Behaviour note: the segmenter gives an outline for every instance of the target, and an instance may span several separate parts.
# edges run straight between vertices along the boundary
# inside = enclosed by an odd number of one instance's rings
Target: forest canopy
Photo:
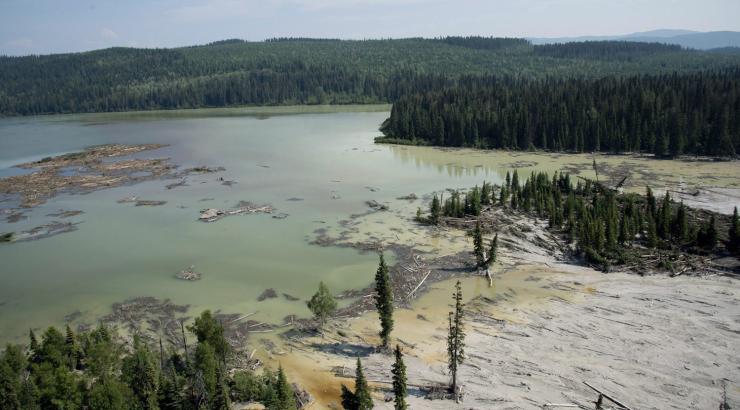
[[[547,78],[542,80],[517,78],[466,77],[453,86],[403,96],[394,104],[390,117],[381,128],[386,137],[378,141],[447,146],[510,149],[519,150],[536,149],[573,152],[646,152],[661,157],[672,157],[687,154],[733,157],[740,148],[740,68],[726,70],[679,74],[644,75],[625,77],[611,76],[597,79],[577,78]]]
[[[280,38],[262,42],[251,42],[235,39],[221,41],[199,46],[165,49],[114,48],[80,53],[17,57],[0,57],[0,115],[28,115],[58,113],[214,107],[241,105],[378,103],[393,102],[405,95],[433,90],[454,84],[463,76],[505,76],[530,79],[583,77],[592,79],[610,76],[687,72],[740,66],[740,55],[694,51],[666,45],[623,42],[593,42],[535,46],[522,39],[477,37],[442,37],[431,39],[414,38],[391,40],[352,40]]]

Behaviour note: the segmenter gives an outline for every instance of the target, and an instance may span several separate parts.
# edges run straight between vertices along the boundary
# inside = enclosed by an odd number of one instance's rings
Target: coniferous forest
[[[27,115],[61,113],[216,107],[241,105],[381,103],[394,102],[403,97],[469,82],[463,76],[494,76],[527,79],[562,78],[601,78],[607,76],[682,73],[713,69],[717,70],[740,65],[740,55],[720,52],[701,52],[668,45],[621,42],[591,42],[536,46],[523,39],[474,37],[446,37],[434,39],[364,40],[347,40],[287,38],[258,42],[227,40],[200,46],[165,49],[115,48],[79,53],[16,57],[0,57],[0,115]]]
[[[684,154],[734,157],[740,148],[740,68],[724,70],[622,77],[611,76],[597,79],[567,78],[525,79],[521,78],[465,77],[454,86],[403,96],[394,104],[390,118],[381,126],[385,136],[381,141],[463,147],[498,148],[520,150],[535,149],[572,152],[637,152],[652,153],[660,157],[673,157]]]

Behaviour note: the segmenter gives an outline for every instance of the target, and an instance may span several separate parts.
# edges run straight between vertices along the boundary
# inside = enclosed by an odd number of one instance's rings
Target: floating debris
[[[279,213],[274,215],[273,214],[272,218],[277,219],[285,219],[290,215],[286,213]]]
[[[378,211],[386,211],[390,208],[386,205],[380,203],[374,200],[368,200],[370,201],[366,201],[366,205],[369,207]]]
[[[413,201],[418,199],[417,195],[413,193],[410,194],[405,196],[398,197],[397,199],[400,200],[404,200]]]
[[[4,208],[3,213],[7,214],[6,219],[5,219],[7,223],[15,223],[29,218],[28,217],[24,211],[15,209],[5,209]]]
[[[196,281],[201,279],[201,273],[195,271],[195,265],[191,265],[185,269],[178,272],[175,276],[176,278],[189,281]]]
[[[212,208],[201,210],[201,214],[198,220],[205,222],[215,222],[225,217],[242,214],[263,213],[273,213],[275,210],[271,205],[257,205],[251,202],[245,201],[240,201],[236,208],[229,210],[224,210]]]
[[[366,189],[372,192],[376,192],[379,191],[379,188],[374,187],[370,186],[365,186]]]
[[[286,201],[296,202],[300,201],[304,201],[304,198],[295,197],[291,197],[291,198],[286,199]]]
[[[289,301],[296,301],[300,300],[300,298],[293,296],[287,293],[283,293],[284,298]]]
[[[229,186],[230,187],[238,183],[237,181],[233,180],[225,180],[221,179],[221,185],[225,186]]]
[[[140,200],[136,201],[135,206],[139,207],[140,206],[159,206],[163,205],[167,203],[167,201],[155,200]]]
[[[171,173],[176,168],[165,159],[138,159],[134,158],[114,160],[113,159],[163,147],[164,145],[154,144],[130,145],[111,144],[91,147],[81,152],[71,153],[53,157],[47,157],[41,160],[17,165],[18,168],[34,170],[30,173],[0,179],[0,193],[9,194],[18,194],[21,199],[21,206],[27,208],[39,205],[60,192],[75,193],[84,193],[162,177]]]
[[[171,183],[167,185],[166,184],[166,189],[170,190],[171,189],[178,187],[185,186],[187,186],[186,181],[186,179],[182,179],[181,181],[175,183]]]
[[[146,200],[140,199],[136,196],[130,196],[132,197],[127,197],[117,200],[117,203],[122,204],[129,203],[133,203],[137,206],[159,206],[163,205],[167,203],[167,201],[151,200]]]
[[[213,173],[225,171],[225,167],[217,167],[197,166],[199,167],[189,168],[184,171],[184,173]]]
[[[271,299],[276,298],[278,297],[277,293],[274,288],[269,288],[265,290],[258,296],[257,300],[261,302],[267,299]]]
[[[34,228],[30,230],[21,232],[15,237],[14,241],[28,241],[41,239],[64,233],[72,232],[78,229],[77,226],[79,223],[53,221],[48,224],[42,225]]]
[[[132,203],[137,201],[139,197],[135,196],[131,196],[129,197],[125,197],[118,200],[116,202],[120,204],[128,203]]]
[[[12,232],[8,232],[10,233],[1,233],[0,236],[0,243],[3,242],[11,242],[13,239],[14,233]]]
[[[47,214],[47,216],[61,218],[67,218],[76,216],[84,213],[83,211],[79,210],[61,210],[61,208],[58,212]]]

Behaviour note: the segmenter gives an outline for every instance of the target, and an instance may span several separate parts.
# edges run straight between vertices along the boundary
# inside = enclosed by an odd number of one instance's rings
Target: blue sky
[[[113,46],[168,47],[198,44],[229,38],[260,40],[272,37],[295,36],[344,38],[393,38],[417,36],[464,35],[535,37],[553,37],[587,35],[612,35],[663,28],[688,29],[701,31],[722,30],[740,31],[740,0],[147,0],[0,0],[0,54],[14,55],[39,54],[89,50]]]

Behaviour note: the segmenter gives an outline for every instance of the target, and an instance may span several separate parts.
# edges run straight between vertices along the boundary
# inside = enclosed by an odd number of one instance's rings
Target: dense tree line
[[[616,60],[630,60],[638,58],[653,56],[662,53],[673,53],[682,51],[680,46],[660,43],[643,43],[620,41],[586,41],[584,42],[578,42],[547,44],[534,46],[534,50],[536,55],[558,58],[580,59],[584,58],[593,59]]]
[[[564,234],[587,261],[605,267],[624,264],[628,258],[627,249],[634,246],[643,246],[650,249],[665,250],[697,254],[721,251],[721,244],[725,250],[736,255],[740,255],[740,220],[736,210],[725,233],[718,228],[719,223],[713,214],[706,216],[672,200],[669,193],[658,199],[648,186],[645,195],[618,193],[590,180],[573,184],[568,174],[557,174],[551,177],[544,173],[533,173],[522,184],[519,180],[518,171],[507,175],[496,196],[492,189],[481,190],[475,187],[464,193],[454,191],[448,199],[434,197],[430,206],[430,215],[426,220],[431,223],[437,223],[444,217],[479,216],[483,203],[507,207],[548,219],[550,228]],[[473,230],[476,260],[480,267],[490,263],[483,259],[483,244],[479,226]],[[495,255],[497,238],[493,237],[490,254]],[[669,257],[662,262],[665,269],[671,269],[671,262]],[[445,202],[442,208],[434,203]],[[432,217],[435,213],[439,214],[437,221]]]
[[[9,410],[58,409],[122,410],[127,409],[169,409],[173,410],[198,409],[228,410],[231,401],[260,401],[270,409],[288,410],[296,408],[293,390],[281,367],[276,373],[267,369],[260,375],[247,371],[227,372],[226,363],[231,354],[220,323],[206,310],[188,328],[198,340],[194,352],[172,348],[165,352],[161,345],[157,353],[136,336],[131,347],[120,342],[112,331],[102,325],[88,332],[75,333],[68,326],[65,334],[53,327],[47,328],[39,341],[34,333],[30,332],[28,348],[9,344],[0,355],[0,408]]]
[[[497,75],[530,78],[583,76],[593,78],[615,75],[699,70],[740,65],[740,56],[675,49],[654,49],[638,43],[620,43],[617,51],[612,50],[617,46],[598,43],[544,47],[530,45],[526,40],[476,37],[445,37],[433,39],[370,40],[352,41],[326,39],[284,38],[261,42],[226,40],[206,45],[171,49],[114,48],[82,53],[0,58],[0,115],[24,115],[54,113],[188,108],[245,105],[394,102],[402,95],[434,89],[456,82],[463,75]]]
[[[381,141],[524,150],[529,149],[576,152],[646,152],[661,156],[692,154],[719,156],[735,156],[740,148],[740,68],[726,70],[681,74],[620,77],[530,80],[518,78],[466,77],[456,86],[404,96],[393,105],[391,115],[381,128],[387,138]]]

